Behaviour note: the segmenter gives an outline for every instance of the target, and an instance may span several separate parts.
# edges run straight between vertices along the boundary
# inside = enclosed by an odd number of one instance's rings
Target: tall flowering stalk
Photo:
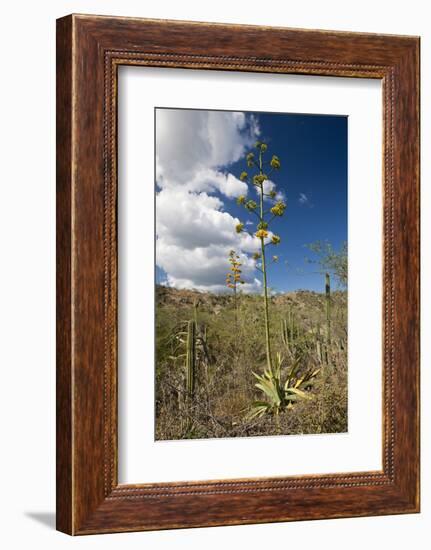
[[[274,154],[270,161],[266,160],[267,144],[258,140],[255,145],[256,152],[249,152],[246,157],[247,166],[252,170],[250,175],[246,170],[241,173],[240,180],[255,188],[259,198],[259,205],[253,200],[247,200],[244,195],[238,197],[237,203],[256,216],[256,231],[250,234],[260,240],[260,252],[255,253],[253,257],[256,261],[256,267],[262,274],[264,306],[264,310],[267,368],[273,374],[269,322],[268,277],[268,270],[267,247],[271,245],[278,245],[282,239],[277,235],[269,232],[270,224],[275,218],[283,216],[286,208],[285,202],[278,200],[276,192],[272,189],[266,189],[265,181],[269,180],[269,174],[280,169],[281,165],[280,159]],[[244,223],[239,223],[236,227],[237,234],[245,231]],[[265,200],[272,205],[265,211]],[[277,256],[273,256],[273,261],[278,261]]]
[[[228,260],[231,266],[229,271],[226,276],[226,285],[233,290],[234,298],[235,315],[237,315],[237,287],[241,284],[245,284],[241,277],[241,271],[240,267],[242,264],[239,260],[240,256],[236,254],[235,250],[230,250]]]

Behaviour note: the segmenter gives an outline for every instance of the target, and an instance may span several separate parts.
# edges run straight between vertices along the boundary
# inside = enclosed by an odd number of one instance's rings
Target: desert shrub
[[[331,349],[325,349],[324,339],[325,301],[321,294],[306,291],[275,296],[271,298],[271,343],[274,353],[280,353],[284,357],[281,375],[283,381],[294,361],[299,359],[298,377],[311,368],[321,368],[313,386],[309,389],[311,400],[298,400],[292,408],[281,412],[276,419],[271,413],[260,418],[249,418],[251,403],[261,398],[261,393],[255,386],[256,380],[252,372],[262,373],[266,363],[265,337],[262,331],[262,301],[260,296],[238,295],[238,316],[236,320],[232,298],[188,291],[158,288],[156,318],[156,439],[169,439],[233,437],[265,435],[323,433],[343,432],[347,430],[347,351],[345,322],[347,302],[345,293],[340,291],[333,294],[333,317]],[[180,335],[187,321],[194,318],[196,313],[194,305],[199,298],[197,334],[205,338],[208,355],[197,345],[195,389],[192,400],[187,398],[183,339]],[[293,312],[296,332],[288,350],[281,334],[282,320],[289,317],[289,312]],[[319,339],[323,342],[320,356],[316,343]]]

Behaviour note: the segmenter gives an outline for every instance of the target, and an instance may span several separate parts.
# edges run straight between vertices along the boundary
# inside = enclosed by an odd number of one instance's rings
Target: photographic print
[[[155,169],[156,173],[155,224],[155,323],[156,440],[166,440],[338,433],[347,432],[348,334],[347,330],[348,246],[347,238],[348,116],[332,115],[155,108]]]

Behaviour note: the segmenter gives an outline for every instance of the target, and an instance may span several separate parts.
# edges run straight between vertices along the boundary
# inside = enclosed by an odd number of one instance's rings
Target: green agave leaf
[[[300,361],[301,360],[297,359],[292,366],[288,374],[287,379],[285,384],[285,388],[287,388],[289,384],[296,372],[300,363]]]
[[[252,407],[260,407],[269,408],[268,402],[262,401],[257,400],[252,403]]]
[[[264,402],[256,402],[252,404],[252,408],[255,410],[250,411],[248,415],[247,416],[248,419],[252,419],[254,418],[263,416],[266,412],[268,412],[270,408],[268,404]]]
[[[275,388],[267,384],[256,384],[255,386],[259,389],[261,389],[271,400],[273,402],[278,405],[280,404],[281,400],[279,395]]]
[[[262,387],[259,389],[262,389],[271,399],[277,403],[281,401],[282,396],[280,392],[278,387],[271,381],[266,381],[262,383]]]
[[[302,378],[303,381],[307,381],[317,376],[321,369],[319,368],[313,372],[311,368]]]
[[[300,390],[297,388],[289,388],[288,391],[302,398],[310,400],[312,399],[311,397],[301,390]]]
[[[260,381],[264,381],[265,379],[264,377],[258,374],[253,371],[252,372],[252,373],[256,378],[257,379]]]
[[[273,376],[272,372],[266,369],[264,371],[264,377],[269,380],[270,380],[274,377]]]
[[[255,417],[259,417],[259,418],[263,416],[267,411],[262,409],[263,410],[258,411],[255,416]]]

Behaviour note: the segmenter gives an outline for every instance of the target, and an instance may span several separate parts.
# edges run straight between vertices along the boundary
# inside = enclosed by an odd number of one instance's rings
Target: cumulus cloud
[[[163,109],[156,109],[156,179],[158,190],[156,196],[156,263],[166,274],[165,284],[179,288],[194,288],[199,290],[216,292],[225,291],[224,278],[229,267],[227,256],[232,247],[240,255],[245,283],[241,288],[246,292],[260,291],[260,282],[257,278],[254,263],[248,255],[258,249],[258,241],[246,233],[236,234],[235,227],[240,221],[224,209],[224,202],[247,193],[247,185],[229,171],[230,165],[240,159],[260,134],[258,120],[252,115],[236,112]]]
[[[247,148],[251,146],[259,135],[260,131],[257,120],[253,115],[247,115],[240,112],[188,110],[183,109],[156,109],[156,179],[160,187],[175,186],[182,184],[194,191],[206,190],[211,175],[217,176],[218,168],[228,166],[239,159],[244,153]],[[199,189],[199,182],[202,178],[203,189]]]
[[[158,261],[163,265],[167,276],[166,281],[167,285],[179,288],[192,288],[203,291],[220,292],[227,290],[224,284],[225,275],[228,269],[227,254],[230,249],[219,245],[210,245],[206,247],[198,247],[194,249],[184,249],[180,246],[166,244],[163,240],[159,240],[157,250]],[[247,292],[260,290],[260,281],[255,278],[254,262],[244,254],[240,254],[242,274],[246,284],[242,285],[241,289]]]
[[[237,222],[230,214],[220,211],[220,207],[224,204],[216,197],[203,193],[196,194],[182,189],[163,189],[158,193],[157,198],[156,230],[158,241],[176,245],[186,249],[192,249],[207,246],[211,244],[230,244],[233,240],[232,236],[235,232],[235,226]]]
[[[229,198],[234,198],[247,193],[248,188],[246,183],[243,182],[230,173],[222,173],[222,172],[210,169],[205,169],[198,172],[193,179],[188,182],[187,187],[189,190],[198,192],[201,191],[209,192],[213,191],[217,191]]]

